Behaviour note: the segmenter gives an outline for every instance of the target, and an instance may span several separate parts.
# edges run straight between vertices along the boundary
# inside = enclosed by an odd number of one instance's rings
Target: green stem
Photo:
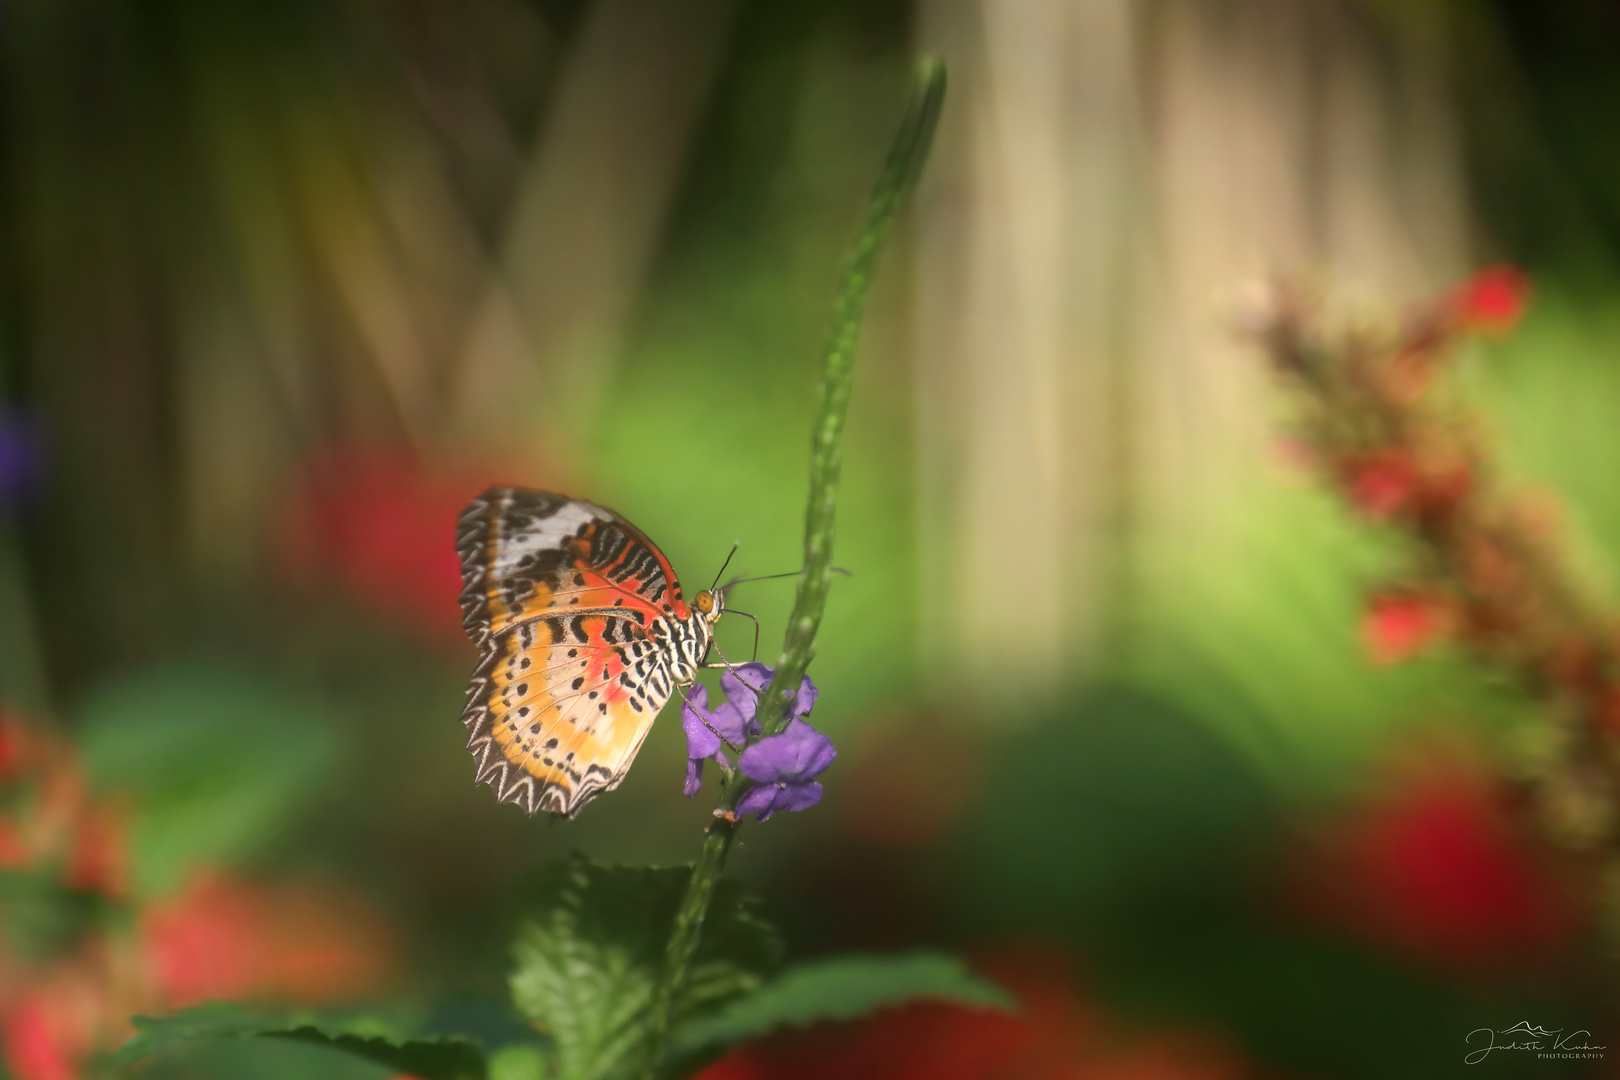
[[[944,65],[935,59],[920,62],[913,97],[870,198],[866,219],[846,268],[834,305],[818,418],[812,432],[812,458],[806,520],[805,559],[781,654],[758,717],[767,735],[778,733],[786,725],[786,709],[800,685],[814,653],[814,641],[822,619],[831,577],[837,488],[842,465],[842,436],[851,389],[858,336],[876,267],[899,208],[926,157],[942,104],[946,79]]]
[[[723,871],[725,859],[738,824],[729,819],[717,817],[706,830],[704,842],[673,924],[666,947],[665,964],[649,1005],[648,1033],[646,1045],[645,1074],[649,1079],[657,1075],[672,1017],[674,1000],[683,986],[687,971],[698,946],[704,921]]]
[[[946,81],[944,64],[930,58],[919,63],[911,100],[870,197],[864,223],[846,267],[834,303],[817,420],[813,429],[810,489],[806,515],[805,560],[780,659],[757,715],[766,735],[779,733],[786,725],[786,710],[812,658],[831,580],[837,487],[842,463],[842,439],[859,333],[877,264],[900,207],[925,161],[942,105]],[[646,1076],[655,1076],[662,1057],[675,999],[683,984],[738,824],[730,817],[748,781],[735,772],[725,784],[667,943],[664,969],[649,1006]]]

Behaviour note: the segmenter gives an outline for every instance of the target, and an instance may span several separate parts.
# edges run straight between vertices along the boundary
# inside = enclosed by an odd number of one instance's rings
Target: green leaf
[[[795,965],[752,994],[736,1000],[713,1015],[692,1020],[677,1028],[673,1037],[675,1053],[682,1055],[728,1046],[784,1026],[801,1026],[816,1022],[854,1019],[880,1008],[917,1000],[934,1000],[1002,1010],[1017,1009],[1017,1001],[1006,990],[970,972],[958,958],[936,953],[921,952],[899,955],[851,954]]]
[[[519,1044],[505,1047],[491,1056],[489,1063],[489,1080],[545,1080],[548,1074],[545,1054],[539,1046]]]
[[[335,757],[334,726],[317,706],[284,693],[251,674],[219,666],[193,665],[146,673],[104,688],[87,702],[77,719],[86,769],[95,787],[127,794],[133,803],[130,843],[135,888],[147,896],[179,886],[186,867],[200,863],[229,864],[255,853],[285,826],[303,798],[316,787]]]
[[[550,872],[538,904],[538,914],[523,925],[514,946],[517,966],[510,983],[517,1010],[546,1028],[554,1039],[559,1076],[565,1080],[595,1080],[624,1074],[637,1067],[644,1049],[644,1020],[656,979],[664,961],[667,938],[691,872],[689,868],[602,867],[578,857]],[[757,988],[779,959],[780,945],[773,928],[756,917],[735,890],[721,883],[684,988],[673,1008],[678,1019],[715,1007]]]
[[[227,1003],[213,1003],[182,1011],[167,1018],[133,1017],[138,1033],[108,1059],[110,1066],[124,1066],[174,1045],[200,1039],[270,1037],[329,1047],[424,1080],[483,1080],[488,1071],[482,1050],[472,1041],[460,1037],[412,1038],[402,1035],[396,1026],[374,1017],[319,1017],[310,1013],[258,1013]]]

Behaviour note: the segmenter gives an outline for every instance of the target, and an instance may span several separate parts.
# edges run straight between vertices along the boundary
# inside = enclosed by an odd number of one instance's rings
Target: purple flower
[[[728,744],[734,748],[745,743],[746,722],[737,707],[727,701],[714,710],[708,709],[707,688],[696,684],[687,694],[681,713],[684,731],[688,742],[688,765],[683,791],[690,798],[701,788],[702,761],[712,759],[729,773],[732,764],[722,749]]]
[[[778,811],[798,811],[817,805],[822,793],[822,785],[813,779],[825,770],[838,755],[831,741],[803,720],[794,718],[781,734],[768,737],[745,749],[739,758],[738,766],[744,775],[757,783],[743,795],[735,811],[739,815],[755,813],[762,822]]]
[[[702,781],[702,767],[703,759],[688,759],[686,774],[683,783],[683,793],[689,798],[693,797],[701,789]]]
[[[682,721],[688,744],[688,764],[683,790],[689,798],[701,788],[703,762],[713,760],[729,774],[733,767],[726,750],[749,752],[749,743],[761,737],[763,730],[756,718],[759,699],[774,676],[773,670],[762,663],[754,662],[726,670],[720,680],[728,699],[710,711],[706,687],[699,685],[688,691],[682,711]],[[814,706],[818,693],[812,681],[805,676],[787,711],[788,720],[796,722]],[[814,788],[819,799],[819,785]],[[768,738],[758,745],[772,742]]]
[[[42,453],[36,425],[23,412],[0,404],[0,507],[21,505],[35,491],[43,471]]]
[[[759,700],[774,676],[774,671],[763,663],[751,662],[726,671],[721,678],[722,689],[741,712],[751,735],[756,737],[763,732],[754,718]],[[809,715],[818,696],[818,691],[811,679],[806,675],[788,708],[787,715],[790,719]]]

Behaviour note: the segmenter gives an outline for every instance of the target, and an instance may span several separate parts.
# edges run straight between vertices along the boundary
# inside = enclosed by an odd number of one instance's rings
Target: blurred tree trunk
[[[50,596],[58,667],[74,652],[111,664],[163,648],[164,624],[186,634],[195,598],[252,594],[281,536],[276,518],[290,469],[335,446],[391,447],[424,461],[459,454],[508,460],[511,479],[547,478],[548,450],[580,440],[683,173],[686,150],[727,44],[735,0],[600,0],[565,41],[529,3],[250,6],[186,5],[136,14],[83,1],[13,13],[6,50],[4,109],[11,244],[4,276],[21,384],[40,413],[51,418],[51,499],[42,516],[41,594]]]
[[[537,149],[523,168],[499,244],[497,264],[460,355],[454,396],[455,424],[465,432],[484,432],[504,420],[529,444],[581,437],[609,375],[634,300],[658,243],[691,136],[721,61],[736,7],[732,0],[602,0],[591,7],[580,41],[569,56]]]
[[[951,64],[953,99],[921,197],[916,317],[923,590],[926,661],[961,691],[1037,697],[1107,663],[1130,629],[1136,549],[1169,545],[1189,554],[1230,523],[1266,452],[1265,387],[1229,329],[1231,306],[1246,281],[1299,273],[1389,299],[1410,298],[1455,274],[1466,262],[1469,237],[1458,140],[1435,12],[1419,21],[1344,0],[1161,0],[921,0],[919,46]]]

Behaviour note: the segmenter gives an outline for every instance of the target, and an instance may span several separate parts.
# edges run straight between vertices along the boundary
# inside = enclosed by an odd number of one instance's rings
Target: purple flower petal
[[[760,784],[748,790],[739,801],[735,812],[739,816],[754,812],[760,821],[768,820],[773,813],[805,810],[815,805],[820,801],[823,789],[819,782],[806,781],[784,784]]]
[[[735,746],[741,746],[749,735],[758,735],[761,729],[758,724],[753,722],[751,716],[745,716],[740,706],[727,701],[715,709],[712,718],[713,725],[723,739]]]
[[[805,809],[819,802],[823,788],[811,779],[825,770],[838,755],[830,740],[799,718],[812,710],[819,694],[812,680],[805,676],[787,711],[789,723],[784,731],[744,748],[735,766],[757,783],[739,800],[738,814],[756,813],[762,821],[776,812]],[[713,760],[730,775],[734,767],[724,748],[742,746],[762,733],[756,718],[759,700],[775,674],[767,665],[753,662],[724,671],[720,681],[728,699],[710,711],[706,688],[694,685],[681,712],[690,755],[683,789],[689,797],[700,790],[703,760]]]
[[[817,689],[809,677],[805,676],[787,712],[790,717],[802,717],[808,715],[813,708],[819,694]]]
[[[720,750],[722,743],[721,735],[717,731],[716,716],[707,709],[707,689],[697,684],[688,691],[681,711],[683,727],[688,742],[688,757],[695,760],[710,757]]]
[[[740,817],[750,813],[759,814],[762,821],[768,818],[772,811],[771,805],[777,790],[776,785],[755,785],[744,793],[738,801],[734,813]]]
[[[722,683],[728,680],[733,684],[740,684],[748,687],[756,693],[762,693],[774,676],[774,670],[763,663],[755,661],[727,669],[722,678]],[[728,692],[734,692],[732,687],[728,686]]]
[[[817,805],[822,797],[823,785],[816,781],[804,781],[777,786],[777,795],[773,803],[773,811],[801,811]]]
[[[738,760],[739,767],[746,776],[760,783],[795,782],[809,780],[824,771],[836,757],[837,753],[830,740],[804,721],[795,718],[782,733],[764,739],[743,751]]]
[[[730,702],[735,704],[747,723],[752,724],[760,697],[765,691],[774,675],[773,670],[762,663],[752,662],[725,671],[721,677],[721,684]]]

